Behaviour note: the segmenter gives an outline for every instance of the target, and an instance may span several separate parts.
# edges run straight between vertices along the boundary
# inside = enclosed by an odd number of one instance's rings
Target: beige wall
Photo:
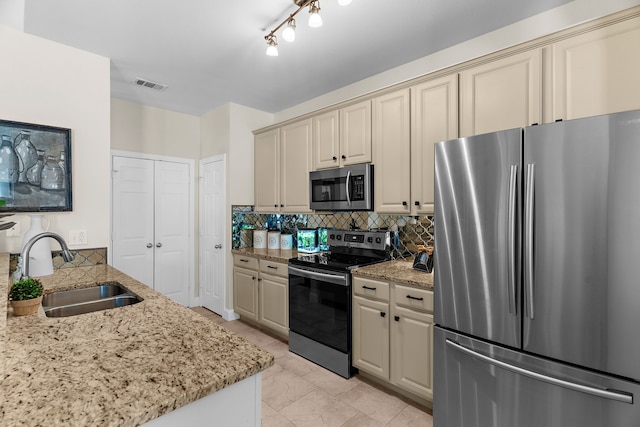
[[[171,111],[114,98],[111,101],[111,148],[115,150],[122,150],[150,154],[187,158],[196,160],[200,158],[200,117]]]
[[[50,231],[57,232],[67,240],[70,229],[87,229],[88,244],[82,247],[109,247],[110,213],[110,66],[109,59],[40,38],[0,25],[0,115],[1,119],[71,128],[72,148],[73,212],[49,213],[44,215],[50,222]],[[21,235],[7,238],[5,231],[0,239],[0,252],[20,252],[24,233],[31,222],[26,215],[14,215],[20,224]],[[52,248],[58,248],[57,242],[51,241]]]

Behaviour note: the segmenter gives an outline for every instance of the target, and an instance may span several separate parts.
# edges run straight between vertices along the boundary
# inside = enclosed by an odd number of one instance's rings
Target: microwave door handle
[[[348,205],[351,205],[350,192],[350,188],[349,190],[350,185],[351,171],[348,171],[347,174],[346,182],[345,182],[347,201]]]

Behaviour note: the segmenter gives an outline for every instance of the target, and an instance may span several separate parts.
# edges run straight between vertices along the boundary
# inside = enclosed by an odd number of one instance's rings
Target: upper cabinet
[[[372,107],[373,119],[373,137],[374,191],[374,210],[379,213],[402,213],[406,214],[410,212],[410,164],[411,160],[410,131],[410,89],[404,89],[390,93],[374,98]]]
[[[640,55],[638,50],[640,45],[640,18],[634,18],[588,32],[552,44],[553,66],[553,120],[565,120],[636,109],[640,109]]]
[[[498,59],[460,72],[460,136],[464,137],[512,128],[528,126],[535,123],[541,123],[542,111],[541,97],[542,93],[542,51],[539,47],[532,50]]]
[[[311,119],[305,119],[255,136],[254,160],[255,168],[255,210],[261,212],[284,212],[299,213],[310,212],[309,205],[309,173],[311,169],[311,135],[312,124]]]
[[[313,117],[313,146],[314,170],[339,167],[361,163],[370,163],[372,159],[371,151],[371,101],[368,100]]]
[[[263,133],[255,135],[254,142],[254,202],[256,211],[269,212],[279,211],[280,189],[280,176],[279,172],[280,168],[280,129],[274,129]]]
[[[436,142],[452,139],[458,137],[458,75],[456,74],[420,84],[411,88],[411,214],[434,213],[434,172],[435,152],[434,146]]]

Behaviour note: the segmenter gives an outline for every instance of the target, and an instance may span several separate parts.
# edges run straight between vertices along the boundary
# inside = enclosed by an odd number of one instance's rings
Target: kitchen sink
[[[135,304],[144,300],[121,284],[116,282],[107,282],[91,287],[55,292],[48,294],[43,297],[43,307],[47,317],[66,317]]]

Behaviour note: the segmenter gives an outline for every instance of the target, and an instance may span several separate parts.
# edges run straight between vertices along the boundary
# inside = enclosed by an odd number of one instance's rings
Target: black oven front
[[[293,264],[289,263],[289,346],[291,351],[316,363],[346,378],[352,377],[353,371],[351,364],[351,275],[348,270],[338,271]]]

